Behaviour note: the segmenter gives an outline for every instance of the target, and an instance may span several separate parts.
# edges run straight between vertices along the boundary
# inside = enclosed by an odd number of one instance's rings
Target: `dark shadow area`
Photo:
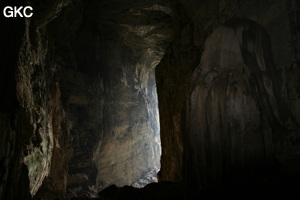
[[[102,1],[94,0],[48,0],[43,2],[39,0],[11,1],[0,2],[2,12],[5,5],[21,6],[30,5],[34,8],[33,18],[0,18],[0,56],[0,200],[51,200],[76,199],[127,200],[144,199],[148,200],[179,199],[244,199],[248,200],[289,199],[294,195],[299,198],[300,178],[300,64],[300,9],[298,0],[278,0],[274,1],[248,0],[243,1],[221,0],[210,1],[194,0],[145,0],[141,1],[125,0]]]

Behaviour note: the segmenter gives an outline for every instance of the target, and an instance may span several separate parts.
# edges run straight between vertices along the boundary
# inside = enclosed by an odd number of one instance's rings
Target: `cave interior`
[[[259,200],[276,198],[289,199],[294,195],[298,196],[300,171],[300,3],[296,0],[111,0],[4,0],[0,3],[2,11],[5,6],[31,6],[34,14],[29,18],[6,18],[1,15],[0,26],[1,54],[0,81],[0,199],[6,200],[115,199],[255,199]]]

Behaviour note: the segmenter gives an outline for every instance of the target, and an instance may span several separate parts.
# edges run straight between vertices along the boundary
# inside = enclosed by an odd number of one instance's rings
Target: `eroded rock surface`
[[[19,52],[16,83],[16,92],[20,109],[20,131],[24,140],[20,157],[29,170],[30,192],[32,196],[48,199],[87,195],[92,197],[97,196],[98,192],[111,184],[116,184],[120,186],[133,184],[137,187],[142,187],[153,181],[157,181],[156,174],[159,170],[161,149],[160,145],[157,100],[154,71],[173,35],[173,15],[172,4],[167,1],[145,1],[141,2],[123,1],[113,2],[85,1],[49,1],[44,5],[32,0],[29,4],[36,8],[33,18],[25,20],[25,32]],[[6,131],[4,141],[14,140],[14,130],[4,127],[8,122],[3,120],[3,126]],[[11,154],[3,156],[11,160]],[[4,145],[3,150],[11,147]],[[5,167],[11,164],[5,162]],[[8,178],[6,173],[4,181]]]
[[[199,191],[207,188],[218,187],[222,180],[242,174],[259,176],[262,169],[279,163],[285,171],[277,178],[258,178],[259,188],[255,186],[256,180],[251,180],[244,188],[238,184],[220,189],[230,197],[237,190],[246,192],[266,190],[262,197],[268,196],[273,186],[279,191],[283,187],[283,193],[290,190],[286,187],[298,185],[280,176],[297,177],[299,133],[299,3],[295,0],[262,1],[258,0],[237,1],[229,0],[200,1],[196,0],[97,1],[70,0],[49,0],[42,3],[38,0],[30,0],[25,3],[34,7],[34,16],[30,19],[12,19],[1,21],[1,53],[3,57],[0,72],[0,87],[2,96],[0,106],[1,149],[0,156],[0,199],[31,199],[30,194],[36,199],[62,199],[83,196],[96,198],[98,192],[110,185],[132,185],[139,188],[155,180],[160,166],[159,180],[184,183],[151,184],[143,189],[136,189],[129,186],[122,188],[112,187],[112,194],[105,196],[109,199],[120,199],[124,194],[134,198],[167,198],[184,197],[194,199],[201,194],[208,194],[207,198],[213,198],[212,192],[220,190]],[[16,5],[23,5],[24,1],[16,0]],[[161,136],[162,151],[160,146],[159,131]],[[243,17],[248,19],[239,20],[235,17]],[[1,6],[6,5],[6,1],[1,1]],[[159,120],[157,102],[159,106]]]
[[[203,2],[192,2],[180,1],[187,11],[189,24],[182,23],[181,30],[158,66],[156,72],[161,121],[162,156],[160,180],[174,181],[181,180],[187,181],[187,189],[198,194],[199,190],[210,185],[218,186],[218,181],[226,177],[227,172],[232,175],[246,168],[255,168],[261,170],[265,167],[288,146],[298,145],[299,131],[299,125],[294,116],[297,111],[296,82],[298,76],[291,71],[298,69],[295,65],[286,77],[285,68],[294,62],[289,43],[293,31],[287,22],[296,20],[288,18],[295,15],[295,11],[289,11],[285,1],[267,2],[260,5],[260,1],[235,2],[231,1],[212,1],[207,4]],[[234,16],[245,16],[263,26],[262,31],[267,33],[254,36],[257,30],[253,29],[241,37],[242,28],[233,32],[225,27],[222,31],[217,27]],[[236,71],[239,62],[256,67],[251,67],[250,78],[243,77],[242,72]],[[289,100],[286,92],[290,87],[293,98],[293,105]],[[238,135],[244,131],[255,134]],[[253,10],[253,4],[262,6]],[[298,4],[292,1],[295,10]],[[249,40],[256,41],[252,42],[241,43]],[[293,82],[293,86],[285,86]],[[188,48],[182,48],[186,43]],[[206,41],[210,36],[210,43]],[[252,91],[254,86],[257,91]],[[292,104],[294,109],[289,109]],[[173,88],[167,92],[167,88]],[[210,170],[214,171],[209,175]],[[287,50],[282,52],[282,48]],[[225,136],[229,132],[233,133]]]
[[[87,193],[92,196],[97,194],[97,192],[112,184],[120,186],[133,184],[140,180],[147,171],[156,171],[150,175],[155,175],[159,169],[160,145],[157,102],[154,72],[154,68],[160,60],[168,43],[172,36],[172,10],[167,2],[162,1],[126,2],[105,2],[91,1],[87,3],[78,2],[78,4],[70,5],[52,25],[56,27],[60,27],[60,31],[53,30],[53,34],[56,39],[56,45],[65,50],[62,60],[68,60],[61,71],[62,100],[70,125],[70,143],[67,157],[69,172],[67,191],[69,196],[83,195]],[[82,16],[78,16],[72,30],[67,30],[61,25],[61,21],[67,23],[70,19],[70,14],[76,11],[83,12]],[[140,181],[139,187],[141,187],[144,181]],[[58,34],[61,30],[64,34]],[[64,42],[66,39],[69,43]]]
[[[236,19],[228,22],[223,26],[216,29],[206,41],[200,64],[196,69],[194,74],[195,80],[192,87],[187,110],[187,126],[190,140],[186,144],[192,152],[187,152],[187,160],[190,166],[194,165],[195,171],[199,171],[198,179],[191,175],[189,180],[204,188],[217,183],[229,174],[238,174],[246,170],[257,169],[261,170],[272,164],[275,152],[282,150],[286,141],[285,137],[288,132],[282,123],[287,122],[288,112],[282,94],[281,87],[276,87],[275,80],[278,85],[282,85],[280,78],[280,71],[276,71],[266,33],[255,23],[241,19]],[[194,160],[199,161],[194,164]]]

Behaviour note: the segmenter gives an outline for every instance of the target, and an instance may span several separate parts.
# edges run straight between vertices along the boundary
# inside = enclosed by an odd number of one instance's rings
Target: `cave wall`
[[[16,93],[20,109],[17,124],[20,136],[22,134],[23,143],[17,147],[22,149],[21,162],[25,164],[28,170],[29,184],[29,189],[31,196],[35,195],[44,183],[44,188],[48,188],[47,192],[54,192],[53,196],[63,197],[66,186],[66,170],[64,157],[65,155],[64,138],[61,126],[64,115],[60,102],[60,89],[56,74],[57,66],[56,62],[53,58],[54,47],[49,44],[46,31],[46,25],[56,17],[53,13],[44,16],[45,8],[38,13],[36,18],[25,20],[25,32],[22,38],[22,44],[19,51],[18,66],[16,70]],[[56,2],[50,2],[46,5],[58,12],[67,4],[62,1],[60,5]]]
[[[292,146],[299,144],[299,124],[296,119],[299,112],[295,102],[299,100],[295,91],[298,87],[295,81],[300,79],[296,67],[292,67],[298,62],[295,56],[299,54],[292,51],[298,46],[289,42],[297,35],[295,28],[298,20],[298,4],[294,1],[212,1],[208,2],[186,1],[180,1],[187,14],[187,23],[181,24],[181,29],[156,70],[158,96],[161,119],[161,135],[162,145],[161,172],[158,180],[165,181],[183,181],[187,187],[189,196],[198,195],[201,189],[218,186],[229,177],[245,175],[250,176],[256,174],[274,163],[274,158],[279,159],[282,152]],[[245,26],[228,20],[237,17],[244,17],[253,21]]]
[[[258,25],[243,19],[239,19],[226,22],[224,26],[216,29],[206,41],[200,64],[195,70],[195,82],[193,82],[189,99],[187,103],[187,126],[188,138],[186,143],[188,147],[186,160],[189,171],[195,167],[196,177],[187,175],[188,180],[203,188],[217,184],[220,180],[229,178],[245,173],[249,175],[265,168],[272,166],[275,153],[283,150],[286,143],[287,130],[282,123],[288,121],[288,115],[287,104],[283,98],[281,88],[282,82],[280,72],[276,72],[267,36]]]
[[[155,85],[154,68],[161,58],[172,35],[172,11],[168,2],[158,1],[130,2],[104,2],[92,1],[85,3],[79,1],[67,7],[53,23],[49,25],[51,33],[55,39],[55,45],[61,51],[63,66],[59,73],[61,83],[62,101],[70,126],[68,139],[70,139],[67,156],[68,168],[67,192],[68,196],[88,195],[95,196],[97,192],[112,184],[120,185],[133,185],[140,187],[156,179],[156,174],[159,168],[160,145],[156,89]],[[76,13],[83,13],[74,20],[71,30],[64,28]]]
[[[17,160],[24,165],[15,164],[19,172],[15,174],[18,179],[22,176],[29,178],[29,191],[37,199],[51,199],[86,195],[94,198],[99,191],[112,184],[141,187],[150,182],[157,181],[156,174],[160,167],[159,157],[161,153],[156,89],[154,71],[173,35],[173,17],[172,4],[167,1],[147,1],[139,2],[127,1],[110,2],[88,1],[49,1],[42,3],[33,0],[28,2],[35,10],[32,18],[24,20],[25,32],[18,36],[20,43],[12,52],[18,52],[12,60],[18,60],[10,73],[13,90],[10,98],[15,96],[14,112],[20,113],[14,118],[18,133],[7,126],[9,117],[4,115],[3,124],[6,135],[1,142],[7,144],[8,140],[14,140],[15,135],[20,134],[19,144],[11,143],[18,149]],[[12,155],[8,152],[4,157],[4,167],[9,168]],[[9,174],[5,174],[2,185],[9,187],[16,181],[6,184],[7,178]],[[11,148],[5,144],[3,148]],[[7,195],[12,197],[12,191]]]
[[[296,0],[252,1],[219,0],[207,1],[187,0],[169,1],[165,0],[129,1],[86,1],[50,0],[42,3],[36,0],[26,2],[36,8],[32,19],[11,19],[1,22],[1,27],[10,27],[1,32],[3,62],[0,73],[2,90],[0,125],[3,132],[1,139],[1,184],[0,197],[7,199],[30,199],[29,191],[37,199],[51,199],[86,195],[94,198],[99,191],[112,184],[142,186],[156,179],[156,174],[160,166],[159,181],[183,182],[190,196],[197,195],[200,190],[217,185],[227,177],[243,173],[256,172],[273,164],[275,158],[281,160],[283,151],[299,144],[299,5]],[[19,6],[25,1],[15,1]],[[160,150],[159,131],[162,148]]]

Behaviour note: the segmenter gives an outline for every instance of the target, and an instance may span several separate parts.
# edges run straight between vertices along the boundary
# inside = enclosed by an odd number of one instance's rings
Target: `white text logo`
[[[3,11],[4,16],[8,18],[15,17],[23,17],[30,18],[33,14],[33,8],[31,6],[27,6],[23,8],[23,6],[19,7],[13,6],[15,7],[7,6],[6,6]]]

